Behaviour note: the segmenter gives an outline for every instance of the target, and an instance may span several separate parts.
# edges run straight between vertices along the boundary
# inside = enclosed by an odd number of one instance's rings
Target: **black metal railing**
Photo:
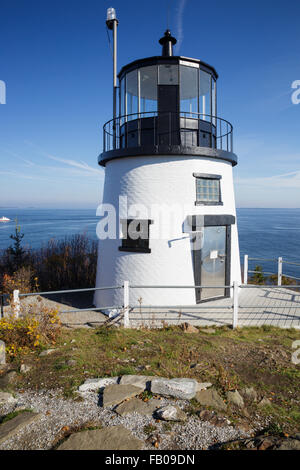
[[[230,122],[219,117],[205,114],[188,112],[170,113],[162,113],[154,111],[130,114],[118,117],[107,122],[103,127],[103,152],[134,147],[154,145],[180,145],[184,147],[206,147],[233,152],[233,127]]]

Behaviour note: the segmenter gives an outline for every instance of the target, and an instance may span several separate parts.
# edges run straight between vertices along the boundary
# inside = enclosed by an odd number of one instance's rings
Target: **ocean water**
[[[90,209],[75,210],[51,209],[0,209],[0,217],[4,216],[11,219],[11,222],[0,223],[0,249],[7,248],[12,242],[9,235],[14,232],[16,219],[21,228],[21,232],[25,234],[22,242],[24,246],[30,246],[33,248],[38,248],[52,238],[59,240],[67,236],[79,233],[86,234],[88,237],[96,239],[96,226],[99,219],[96,216],[96,210]]]
[[[300,264],[300,209],[250,209],[238,209],[237,213],[241,259],[242,264],[244,253],[253,258],[277,259],[280,255],[284,261],[288,261]],[[277,262],[271,262],[249,261],[249,269],[254,269],[255,265],[261,265],[265,270],[273,273],[277,273]],[[300,266],[290,265],[283,263],[283,274],[289,275],[300,278]]]
[[[243,264],[243,255],[247,254],[251,257],[259,258],[274,259],[280,256],[287,261],[300,263],[300,209],[237,209],[241,261]],[[23,244],[36,249],[52,238],[59,239],[72,234],[83,233],[92,238],[96,239],[96,227],[98,220],[96,216],[96,209],[68,210],[34,209],[0,209],[0,217],[5,216],[13,220],[7,223],[0,223],[0,249],[8,247],[12,241],[9,236],[14,230],[16,216],[24,234]],[[266,271],[277,272],[276,263],[252,261],[249,265],[249,269],[253,269],[256,264],[261,264]],[[300,266],[284,264],[284,274],[300,277]]]

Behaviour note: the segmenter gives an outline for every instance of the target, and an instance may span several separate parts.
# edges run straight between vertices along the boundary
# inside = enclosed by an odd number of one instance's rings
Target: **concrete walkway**
[[[88,302],[86,301],[79,301],[78,296],[69,296],[68,299],[61,299],[57,300],[54,296],[30,296],[21,298],[21,309],[25,311],[31,306],[34,312],[38,313],[41,308],[47,308],[51,310],[58,310],[58,315],[64,327],[73,328],[89,328],[102,325],[107,319],[108,317],[99,311],[94,311],[92,307],[90,311],[78,311],[74,312],[73,310],[84,309],[92,305],[92,300]],[[4,306],[4,316],[8,316],[11,312],[10,306]]]
[[[244,287],[239,289],[239,305],[238,326],[254,326],[271,325],[286,328],[300,328],[300,289],[295,290],[279,287],[273,288],[264,286],[262,287]],[[233,302],[231,298],[225,298],[216,300],[204,302],[196,307],[190,308],[155,308],[135,309],[130,312],[130,320],[133,326],[157,327],[165,323],[170,324],[179,324],[184,322],[188,322],[196,326],[219,326],[232,324],[233,308]]]
[[[269,325],[286,328],[294,327],[300,330],[300,289],[262,286],[263,287],[242,287],[239,291],[239,305],[238,326],[256,326]],[[166,324],[179,324],[185,322],[198,326],[215,326],[232,325],[233,309],[233,302],[231,298],[224,298],[205,302],[194,307],[172,308],[142,308],[131,309],[129,315],[131,327],[160,327]],[[72,312],[74,310],[87,308],[93,304],[91,299],[87,302],[80,302],[78,298],[69,298],[68,302],[53,300],[48,297],[32,296],[23,299],[22,303],[35,305],[37,309],[43,305],[48,308],[58,310],[63,326],[73,328],[86,328],[100,326],[109,318],[99,311],[92,310]],[[10,308],[5,306],[4,311],[5,315],[9,314]],[[117,318],[114,323],[119,324]]]

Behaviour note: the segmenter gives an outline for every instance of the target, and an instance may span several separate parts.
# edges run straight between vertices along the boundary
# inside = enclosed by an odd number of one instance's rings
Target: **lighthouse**
[[[129,305],[154,306],[195,305],[199,303],[233,295],[230,288],[234,281],[241,283],[240,262],[237,223],[232,170],[237,163],[237,157],[233,152],[233,126],[217,113],[217,85],[218,75],[214,67],[198,59],[172,55],[176,40],[168,29],[159,41],[162,54],[137,60],[122,67],[114,84],[114,105],[113,118],[103,126],[103,151],[98,159],[99,165],[105,168],[105,176],[101,216],[114,226],[99,236],[98,261],[96,287],[115,286],[120,288],[127,280],[131,287]],[[109,306],[107,310],[124,305],[122,289],[96,290],[94,302],[97,307]],[[113,14],[109,24],[116,39],[117,20]],[[174,286],[189,286],[177,290]]]

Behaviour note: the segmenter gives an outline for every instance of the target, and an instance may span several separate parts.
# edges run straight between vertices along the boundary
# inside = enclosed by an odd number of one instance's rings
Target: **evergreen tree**
[[[15,235],[10,235],[10,237],[14,242],[14,244],[8,248],[9,256],[10,254],[14,270],[16,270],[20,268],[21,267],[24,260],[25,254],[25,250],[22,248],[21,243],[24,236],[24,235],[25,234],[21,233],[21,228],[18,224],[16,219]]]
[[[266,279],[263,273],[263,271],[262,267],[257,265],[255,268],[254,273],[252,279],[254,284],[264,284]]]

